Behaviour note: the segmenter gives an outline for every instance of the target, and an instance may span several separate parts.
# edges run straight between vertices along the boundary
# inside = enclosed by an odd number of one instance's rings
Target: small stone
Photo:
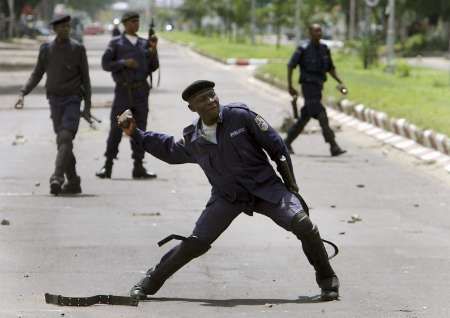
[[[1,225],[8,226],[10,225],[10,221],[6,219],[4,219],[1,221]]]
[[[339,232],[339,235],[345,235],[346,232]]]
[[[358,184],[357,187],[359,188],[363,188],[366,186],[363,184]]]
[[[29,274],[25,274],[24,277],[25,278],[29,278],[30,277]]]
[[[272,308],[273,306],[273,304],[266,303],[265,306],[265,307]]]
[[[35,187],[39,187],[40,186],[40,182],[36,182],[38,183],[35,183]]]
[[[329,206],[332,208],[336,208],[336,206],[334,205]]]
[[[417,204],[412,205],[415,207],[419,207],[421,205]]]

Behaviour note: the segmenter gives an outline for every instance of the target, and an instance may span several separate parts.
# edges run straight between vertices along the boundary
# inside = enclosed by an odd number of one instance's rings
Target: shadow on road
[[[200,303],[204,306],[223,307],[250,306],[266,306],[286,304],[297,304],[318,303],[322,302],[320,299],[320,295],[313,296],[300,296],[296,299],[214,299],[192,298],[160,297],[152,297],[142,302],[183,302]]]

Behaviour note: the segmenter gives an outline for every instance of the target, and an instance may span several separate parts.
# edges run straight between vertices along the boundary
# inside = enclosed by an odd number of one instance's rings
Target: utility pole
[[[9,38],[12,38],[14,34],[14,27],[15,21],[14,17],[15,15],[14,0],[8,0],[9,12],[10,12],[9,17],[9,28],[8,32]]]
[[[301,25],[300,21],[301,17],[300,18],[301,6],[301,0],[296,0],[295,15],[295,38],[296,46],[300,44],[301,38]]]
[[[348,34],[349,40],[353,40],[355,36],[355,25],[356,1],[354,0],[350,0],[350,8],[349,13],[350,17],[349,22],[349,32]]]
[[[256,12],[255,0],[251,0],[251,25],[250,29],[251,35],[251,42],[254,46],[255,43],[255,39],[256,21]]]
[[[386,43],[387,45],[387,72],[392,73],[394,72],[395,68],[394,61],[395,55],[394,51],[395,35],[395,0],[389,0],[389,6],[388,11],[389,9],[388,26]]]

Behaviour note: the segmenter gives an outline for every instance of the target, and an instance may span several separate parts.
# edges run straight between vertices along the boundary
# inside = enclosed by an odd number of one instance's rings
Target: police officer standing
[[[22,89],[19,97],[15,105],[15,109],[22,109],[24,104],[24,96],[31,92],[41,80],[45,72],[48,76],[45,84],[47,97],[50,105],[51,116],[54,130],[57,136],[57,153],[54,172],[50,179],[50,192],[55,195],[62,194],[76,194],[81,193],[80,179],[76,171],[76,161],[73,151],[73,140],[77,132],[81,115],[90,121],[91,95],[91,88],[86,50],[84,46],[69,37],[71,27],[70,23],[71,17],[67,15],[53,19],[51,23],[56,34],[55,40],[41,45],[37,63],[28,81]],[[80,114],[80,106],[83,97],[85,99],[83,112]],[[67,179],[66,183],[64,175]]]
[[[326,80],[327,71],[339,84],[338,88],[341,92],[346,93],[347,89],[337,74],[332,59],[329,48],[324,44],[320,42],[322,34],[321,26],[317,24],[313,24],[309,27],[310,37],[310,41],[305,45],[298,47],[292,56],[288,64],[288,91],[293,96],[298,96],[298,91],[292,86],[292,77],[293,71],[299,64],[300,72],[299,81],[304,99],[304,105],[301,110],[301,115],[294,125],[289,130],[285,142],[291,154],[294,153],[291,144],[302,131],[311,118],[317,119],[321,127],[323,136],[326,142],[330,144],[330,151],[332,156],[337,156],[347,152],[339,147],[335,140],[335,135],[330,127],[326,111],[321,102],[323,85]]]
[[[207,252],[212,244],[242,211],[250,215],[254,212],[268,216],[277,224],[297,236],[309,261],[316,271],[316,280],[322,291],[322,300],[333,300],[338,298],[339,281],[331,266],[317,227],[312,223],[307,213],[307,207],[299,195],[288,151],[279,134],[259,115],[251,111],[246,105],[239,103],[220,105],[212,82],[203,80],[194,82],[185,89],[182,96],[191,111],[198,113],[199,117],[193,124],[183,130],[183,139],[177,142],[172,136],[151,131],[145,132],[137,128],[134,119],[123,115],[118,118],[118,123],[133,140],[154,156],[170,164],[193,163],[200,165],[212,186],[211,196],[189,237],[171,236],[160,242],[160,246],[174,237],[183,241],[166,253],[155,267],[149,270],[144,278],[131,289],[131,296],[141,299],[156,293],[170,276],[193,259]],[[277,176],[264,150],[277,165],[277,169],[284,182]]]
[[[112,39],[102,57],[102,66],[105,71],[111,72],[116,85],[114,98],[110,116],[110,128],[105,155],[106,159],[103,167],[95,175],[100,178],[111,178],[113,159],[117,158],[118,149],[122,136],[122,131],[117,125],[116,117],[125,110],[129,108],[132,112],[137,124],[140,129],[145,130],[146,128],[149,109],[148,101],[150,89],[147,79],[152,73],[159,68],[159,62],[157,52],[157,38],[155,37],[149,40],[136,36],[139,29],[139,14],[135,12],[126,12],[123,16],[121,20],[124,26],[124,30],[123,34]],[[144,150],[131,141],[132,155],[134,162],[134,167],[132,173],[132,177],[136,179],[143,179],[156,178],[156,174],[147,172],[143,165]]]

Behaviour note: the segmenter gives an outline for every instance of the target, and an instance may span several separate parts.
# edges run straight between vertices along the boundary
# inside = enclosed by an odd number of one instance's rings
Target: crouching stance
[[[145,277],[131,289],[131,296],[142,299],[157,292],[168,278],[193,259],[207,252],[213,243],[228,227],[235,218],[242,212],[249,214],[256,212],[271,218],[275,223],[296,235],[301,242],[304,253],[316,272],[316,279],[321,291],[322,300],[333,300],[338,298],[339,281],[331,266],[317,227],[312,223],[307,213],[307,207],[299,195],[288,151],[283,141],[276,131],[259,115],[253,112],[246,106],[240,103],[221,105],[213,88],[215,84],[209,81],[195,81],[184,90],[182,97],[188,104],[190,110],[198,113],[199,117],[193,124],[183,130],[183,139],[177,142],[172,136],[150,131],[144,132],[138,129],[132,117],[118,116],[118,125],[137,143],[154,156],[170,164],[197,163],[204,171],[212,186],[211,197],[199,218],[191,235],[187,238],[181,237],[182,242],[164,255],[158,264],[147,272]],[[277,176],[264,151],[275,161],[283,181]]]

